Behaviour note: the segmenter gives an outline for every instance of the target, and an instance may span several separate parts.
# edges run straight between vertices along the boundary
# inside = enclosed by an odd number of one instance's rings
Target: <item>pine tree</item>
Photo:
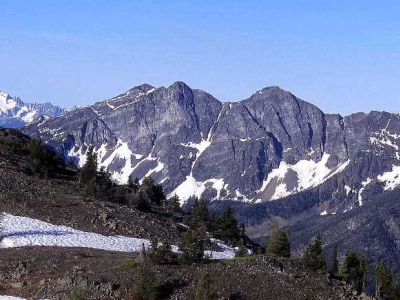
[[[157,281],[157,277],[152,264],[143,245],[142,250],[139,256],[138,262],[138,266],[137,275],[135,283],[135,292],[137,296],[141,299],[146,300],[153,300],[157,299],[159,290]]]
[[[271,230],[270,238],[268,243],[267,246],[267,254],[271,256],[276,257],[290,258],[290,245],[287,232],[283,230],[279,231],[277,226],[273,226]]]
[[[0,243],[3,240],[5,236],[3,224],[4,220],[4,214],[2,213],[0,213]]]
[[[325,271],[326,269],[326,265],[324,251],[322,247],[322,243],[320,234],[318,234],[308,245],[303,256],[303,263],[308,267],[313,270],[321,270]]]
[[[216,225],[215,223],[214,233],[217,238],[224,240],[233,241],[237,242],[239,240],[240,234],[237,221],[233,214],[233,211],[229,205],[228,207],[226,207],[221,217],[216,217],[215,220]]]
[[[196,300],[209,300],[214,298],[214,296],[211,287],[211,281],[209,273],[206,272],[202,272],[196,285],[196,288],[194,298]]]
[[[248,254],[245,241],[244,241],[242,237],[239,242],[239,246],[237,251],[235,253],[235,258],[242,257],[246,256]]]
[[[393,292],[393,280],[392,273],[389,267],[386,267],[383,263],[379,262],[376,267],[375,270],[375,295],[379,297],[390,297]]]
[[[172,210],[173,212],[180,213],[182,212],[182,210],[180,206],[180,200],[178,196],[176,195],[174,195],[174,196],[168,199],[166,203],[168,209]]]
[[[367,282],[368,266],[367,261],[363,255],[356,253],[352,251],[347,251],[345,258],[341,266],[339,272],[342,277],[349,283],[353,285],[353,288],[360,292],[365,288]]]
[[[135,194],[133,195],[132,200],[132,205],[136,208],[142,211],[148,211],[150,208],[150,201],[147,195],[144,191],[140,190]]]
[[[188,219],[188,223],[189,227],[194,228],[198,228],[196,227],[202,226],[206,228],[206,230],[210,230],[211,226],[211,222],[206,202],[204,200],[200,200],[196,198]]]
[[[181,252],[179,256],[179,261],[182,263],[189,263],[198,262],[202,261],[205,257],[205,249],[207,244],[209,244],[209,239],[206,232],[204,227],[197,227],[199,228],[190,229],[185,233],[181,237],[179,243],[179,248]]]
[[[133,189],[133,193],[136,193],[140,188],[140,182],[139,178],[136,177],[134,181]]]
[[[134,183],[131,175],[130,177],[129,175],[127,183],[127,187],[132,190],[133,190],[134,186]]]
[[[87,150],[86,157],[86,161],[81,170],[80,171],[79,178],[80,182],[84,184],[88,182],[97,176],[97,156],[95,152],[94,154],[94,149],[91,145]]]
[[[165,199],[165,196],[161,185],[155,183],[153,179],[150,177],[145,177],[142,182],[141,189],[146,193],[152,204],[160,205]]]
[[[330,274],[333,276],[337,276],[339,271],[338,251],[338,246],[335,246],[333,250],[331,259],[331,263],[330,268],[331,266]]]
[[[86,196],[96,196],[97,192],[97,157],[96,152],[95,154],[92,146],[90,146],[87,151],[86,156],[86,161],[79,173],[79,180],[83,187],[85,197]]]

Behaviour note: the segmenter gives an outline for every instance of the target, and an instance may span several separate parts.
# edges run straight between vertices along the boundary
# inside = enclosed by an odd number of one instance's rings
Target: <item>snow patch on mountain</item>
[[[3,219],[2,224],[4,232],[4,238],[0,244],[0,248],[9,248],[29,246],[49,246],[72,247],[82,247],[100,249],[112,251],[136,252],[140,251],[142,244],[149,248],[150,242],[145,239],[117,236],[106,236],[94,233],[81,231],[65,226],[55,225],[35,219],[7,214],[3,214]],[[176,247],[173,248],[177,251]]]
[[[104,143],[93,152],[97,154],[98,169],[105,168],[103,169],[107,170],[109,166],[117,160],[124,160],[124,165],[117,171],[111,172],[111,178],[120,184],[125,184],[128,180],[133,171],[138,165],[146,160],[156,160],[156,158],[152,158],[151,155],[143,159],[143,157],[143,155],[134,153],[131,151],[127,143],[122,141],[123,140],[118,139],[117,143],[114,147],[110,148],[108,144]],[[68,155],[70,157],[74,157],[78,159],[78,164],[81,168],[86,162],[87,158],[86,150],[83,149],[83,147],[78,147],[76,146],[69,150]],[[147,176],[160,171],[164,168],[164,163],[159,162],[157,167],[151,170],[149,170]],[[132,158],[135,158],[135,160],[142,160],[134,164]]]
[[[9,248],[33,246],[79,247],[99,249],[111,251],[134,252],[139,252],[144,244],[146,248],[150,247],[150,241],[145,239],[120,236],[106,236],[95,233],[77,230],[67,226],[55,225],[35,219],[7,214],[3,213],[2,225],[4,232],[4,238],[0,244],[0,248]],[[230,247],[215,239],[212,239],[212,242],[216,243],[223,251],[205,251],[213,259],[227,259],[234,258],[235,252],[235,248]],[[172,245],[172,251],[179,252],[178,246]]]
[[[363,205],[362,199],[363,201],[362,194],[368,184],[372,182],[372,179],[371,178],[367,178],[365,182],[364,180],[361,184],[362,187],[360,189],[358,193],[358,197],[357,199],[360,207],[361,206]]]
[[[341,164],[334,168],[330,169],[326,165],[331,154],[324,153],[320,161],[316,162],[312,160],[301,160],[294,164],[289,164],[281,160],[279,167],[271,171],[259,190],[255,192],[259,194],[264,193],[268,190],[271,195],[268,200],[275,200],[306,189],[317,186],[333,176],[343,171],[348,165],[350,161],[349,160]]]
[[[379,181],[384,183],[384,189],[385,191],[394,189],[400,185],[400,166],[397,166],[393,165],[392,168],[392,170],[384,173],[383,174],[378,176],[377,178]]]
[[[221,192],[223,189],[227,190],[229,184],[225,184],[223,178],[217,179],[209,179],[205,181],[198,181],[191,175],[187,176],[185,181],[184,181],[173,191],[167,196],[169,198],[175,195],[179,197],[182,206],[189,198],[194,197],[200,198],[203,193],[209,185],[217,192],[217,196],[213,200],[220,198]]]
[[[107,152],[106,146],[104,143],[96,152],[97,154],[98,166],[100,170],[102,168],[107,169],[109,165],[117,159],[123,159],[125,162],[124,166],[118,171],[111,172],[111,178],[117,182],[123,184],[127,183],[128,179],[134,168],[132,166],[132,156],[138,157],[142,157],[141,155],[135,154],[131,151],[126,143],[119,139],[118,138],[117,144],[114,148],[110,150],[111,154],[105,159]]]

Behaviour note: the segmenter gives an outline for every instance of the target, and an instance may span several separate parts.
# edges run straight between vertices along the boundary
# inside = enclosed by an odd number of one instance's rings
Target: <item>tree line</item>
[[[352,250],[347,251],[341,264],[339,263],[338,250],[338,246],[334,247],[330,260],[328,265],[325,259],[325,252],[323,246],[321,235],[317,234],[309,243],[306,247],[303,256],[301,260],[305,266],[315,271],[319,271],[328,272],[332,278],[343,280],[350,284],[354,290],[360,293],[366,289],[369,275],[368,262],[367,258],[362,254]],[[380,261],[376,266],[374,270],[375,296],[384,299],[400,299],[400,276],[395,276],[389,267]],[[291,257],[290,253],[291,251],[287,230],[278,230],[278,226],[272,226],[269,242],[265,246],[267,255],[274,257],[286,258],[287,259]]]

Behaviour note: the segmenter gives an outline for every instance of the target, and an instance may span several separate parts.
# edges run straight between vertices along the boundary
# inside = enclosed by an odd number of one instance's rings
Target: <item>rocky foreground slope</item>
[[[138,255],[118,252],[110,252],[88,249],[77,249],[38,247],[0,250],[0,275],[2,284],[0,292],[4,294],[26,297],[58,299],[71,299],[73,294],[80,299],[136,299],[129,296],[137,277],[137,271],[133,263]],[[352,293],[348,286],[336,280],[328,280],[324,274],[311,272],[299,263],[273,259],[263,256],[250,259],[244,259],[229,261],[212,262],[205,264],[196,264],[188,266],[170,265],[156,265],[156,272],[163,297],[160,299],[193,299],[197,283],[202,273],[210,274],[210,285],[214,295],[214,299],[272,299],[293,300],[312,299],[331,300],[344,299],[357,299]]]

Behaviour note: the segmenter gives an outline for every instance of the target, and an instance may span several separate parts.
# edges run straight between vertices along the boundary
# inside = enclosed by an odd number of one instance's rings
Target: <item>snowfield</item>
[[[3,219],[1,225],[3,228],[5,237],[0,244],[0,248],[9,248],[29,246],[47,246],[70,247],[79,247],[99,249],[112,251],[133,252],[139,252],[143,244],[147,249],[150,245],[150,241],[145,239],[127,237],[123,236],[106,236],[96,233],[80,231],[66,226],[55,225],[35,219],[24,217],[16,216],[9,214],[3,214]],[[235,249],[213,239],[223,250],[222,252],[216,251],[207,251],[206,254],[210,255],[212,259],[230,259],[234,257],[235,253]],[[178,247],[173,245],[171,250],[178,253]]]
[[[112,251],[135,252],[139,252],[143,244],[147,249],[150,245],[150,241],[145,239],[135,238],[120,236],[106,236],[90,232],[76,230],[70,227],[55,225],[35,219],[11,215],[3,213],[3,219],[0,225],[3,229],[4,233],[4,238],[0,244],[0,248],[9,248],[29,246],[48,246],[71,247],[79,247],[92,248]],[[213,259],[232,259],[235,255],[235,249],[226,245],[215,239],[211,240],[224,250],[222,252],[214,251],[206,251],[206,255],[210,256]],[[0,295],[0,300],[17,300],[22,298]],[[178,247],[172,244],[172,252],[178,252]]]

